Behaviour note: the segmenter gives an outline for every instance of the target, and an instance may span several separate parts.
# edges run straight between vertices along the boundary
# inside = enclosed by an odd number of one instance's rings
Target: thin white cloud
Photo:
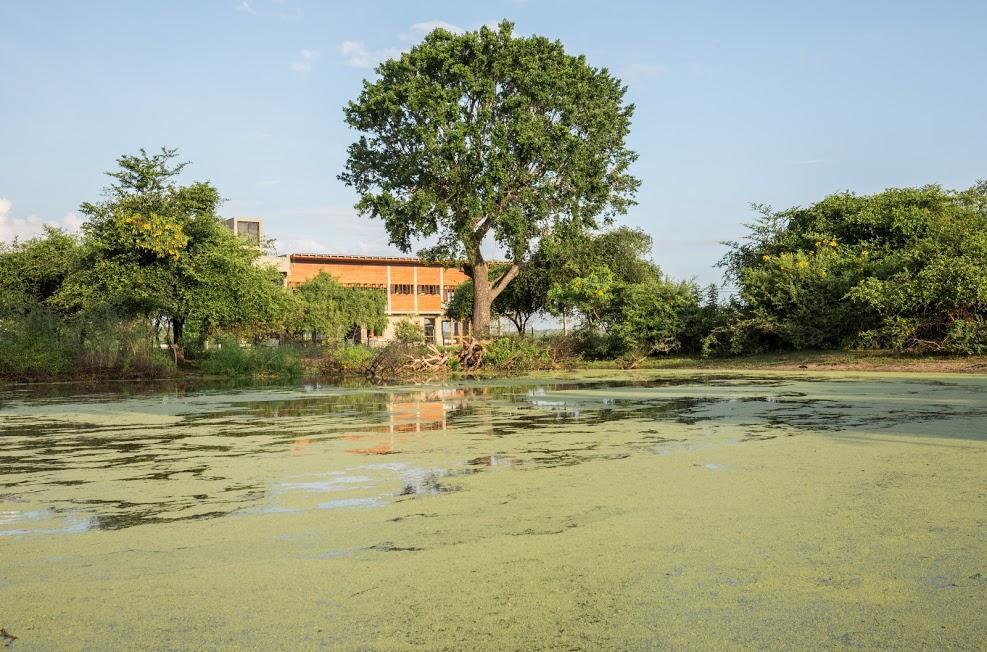
[[[466,32],[463,28],[443,20],[432,20],[415,23],[410,27],[411,33],[419,36],[423,36],[429,34],[434,30],[440,28],[444,29],[455,34],[460,34]]]
[[[395,48],[387,48],[376,50],[372,50],[368,48],[360,41],[344,41],[338,49],[343,56],[347,66],[359,68],[371,68],[383,60],[400,56],[402,50]]]
[[[0,196],[0,242],[10,242],[15,239],[24,240],[40,235],[46,225],[57,227],[71,233],[77,233],[85,220],[74,212],[69,212],[59,221],[44,220],[36,215],[20,218],[14,217],[11,212],[13,205],[9,199]]]
[[[296,7],[286,11],[286,0],[254,0],[255,5],[247,0],[241,0],[236,6],[237,11],[256,17],[276,17],[283,20],[296,20],[301,17],[301,13],[300,9]],[[264,9],[259,9],[256,7],[266,5]]]
[[[346,40],[339,47],[339,51],[348,66],[359,68],[372,68],[383,60],[400,56],[407,48],[392,48],[373,49],[366,46],[364,42],[359,40]],[[412,24],[407,32],[398,35],[398,40],[406,42],[418,41],[436,29],[444,29],[455,34],[463,34],[467,29],[443,20],[435,19]],[[473,28],[478,29],[482,26],[496,28],[498,23],[494,21],[487,21]]]
[[[242,0],[237,6],[237,10],[248,14],[254,16],[260,16],[261,14],[252,6],[246,0]]]
[[[277,185],[282,182],[279,180],[261,180],[256,183],[260,187],[269,187]]]
[[[308,49],[304,49],[300,51],[298,58],[292,61],[289,65],[290,69],[297,75],[301,77],[307,77],[311,71],[315,62],[319,59],[320,55],[319,51]]]

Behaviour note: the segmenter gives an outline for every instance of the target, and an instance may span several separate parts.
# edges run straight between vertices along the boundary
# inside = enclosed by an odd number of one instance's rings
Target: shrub
[[[987,319],[976,317],[969,319],[958,319],[952,323],[946,342],[948,352],[970,355],[987,355]]]
[[[110,371],[127,376],[155,377],[164,375],[175,367],[166,353],[156,347],[148,322],[141,320],[122,320],[114,314],[88,315],[69,321],[47,308],[33,306],[18,312],[8,312],[0,318],[0,376],[27,380],[44,379],[63,375],[81,376]]]
[[[424,330],[416,323],[407,318],[403,318],[395,326],[395,339],[399,342],[407,344],[422,343],[425,341]]]
[[[495,339],[486,346],[482,361],[483,366],[487,366],[505,371],[553,368],[554,363],[550,348],[547,342],[521,336],[512,335]]]
[[[319,364],[319,372],[324,375],[360,373],[365,373],[371,361],[375,355],[375,351],[367,346],[359,345],[343,345],[327,348],[323,355]]]
[[[300,375],[302,371],[301,357],[296,350],[282,346],[259,345],[251,347],[244,347],[234,338],[222,338],[217,342],[219,347],[208,350],[202,362],[202,369],[212,375],[224,375],[230,378],[261,377],[292,377]]]
[[[20,315],[8,314],[0,317],[0,375],[19,378],[53,376],[70,369],[74,361],[74,352],[65,342],[60,333],[59,321],[51,312],[41,309],[31,309]]]

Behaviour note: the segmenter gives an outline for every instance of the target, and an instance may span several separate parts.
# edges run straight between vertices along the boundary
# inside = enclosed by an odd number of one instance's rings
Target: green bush
[[[721,262],[729,279],[737,284],[744,313],[739,321],[772,326],[764,330],[777,339],[777,348],[799,349],[844,347],[883,348],[921,352],[981,350],[981,323],[987,316],[987,183],[964,191],[951,191],[932,185],[919,188],[892,188],[867,197],[846,193],[831,195],[814,205],[775,212],[764,206],[756,207],[760,213],[745,241],[730,243],[730,250]]]
[[[118,375],[149,377],[162,376],[174,369],[174,364],[167,353],[162,351],[156,346],[148,323],[141,320],[122,320],[114,314],[93,315],[70,321],[64,319],[49,309],[35,306],[18,312],[10,311],[0,317],[0,376],[26,380],[43,379],[66,375],[83,376],[111,371]]]
[[[498,338],[489,343],[485,349],[482,361],[482,365],[505,371],[518,370],[545,369],[553,367],[554,363],[548,342],[526,337],[513,335]]]
[[[244,348],[235,338],[222,338],[216,343],[220,346],[208,350],[201,364],[202,370],[213,375],[224,375],[231,378],[262,377],[294,377],[303,373],[300,355],[295,349],[281,346],[258,345]]]
[[[952,353],[957,353],[969,355],[987,355],[987,319],[977,317],[969,319],[957,319],[951,326],[947,339],[947,350]]]
[[[319,372],[324,375],[365,373],[371,361],[375,355],[375,351],[369,347],[362,345],[341,345],[327,348],[324,353],[319,364]]]
[[[41,309],[33,309],[21,314],[8,314],[0,317],[0,375],[17,378],[54,376],[71,368],[75,360],[74,351],[66,343],[60,332],[60,322],[51,312]]]
[[[396,341],[407,344],[423,343],[425,340],[424,332],[420,326],[416,323],[407,318],[403,318],[396,324],[394,333]]]

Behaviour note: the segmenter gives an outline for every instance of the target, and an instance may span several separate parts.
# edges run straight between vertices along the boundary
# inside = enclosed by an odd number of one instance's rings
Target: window
[[[424,320],[424,335],[427,341],[435,340],[435,328],[436,320],[433,318],[429,318]]]
[[[393,284],[391,287],[391,294],[413,294],[413,285],[409,284]]]
[[[253,221],[236,221],[237,235],[244,238],[258,245],[260,242],[260,226],[259,222]]]
[[[425,295],[439,295],[439,285],[418,285],[418,293]]]

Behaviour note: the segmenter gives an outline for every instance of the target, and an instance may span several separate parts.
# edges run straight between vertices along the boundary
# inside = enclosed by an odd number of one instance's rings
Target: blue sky
[[[987,2],[570,2],[541,0],[490,2],[311,2],[300,0],[196,0],[165,2],[47,2],[0,0],[0,240],[36,231],[44,221],[77,228],[79,203],[97,198],[116,157],[140,148],[175,147],[192,163],[185,177],[211,180],[226,198],[223,215],[257,215],[284,250],[393,254],[381,225],[354,216],[354,193],[336,180],[353,134],[343,125],[341,106],[356,95],[376,60],[408,48],[436,23],[466,29],[508,18],[520,32],[548,35],[624,79],[637,109],[629,143],[641,155],[634,171],[643,182],[636,207],[622,220],[654,235],[654,259],[673,276],[709,282],[720,278],[713,266],[724,250],[716,242],[740,235],[753,201],[784,207],[812,202],[833,191],[875,192],[886,187],[934,183],[964,188],[987,175],[987,38]]]

